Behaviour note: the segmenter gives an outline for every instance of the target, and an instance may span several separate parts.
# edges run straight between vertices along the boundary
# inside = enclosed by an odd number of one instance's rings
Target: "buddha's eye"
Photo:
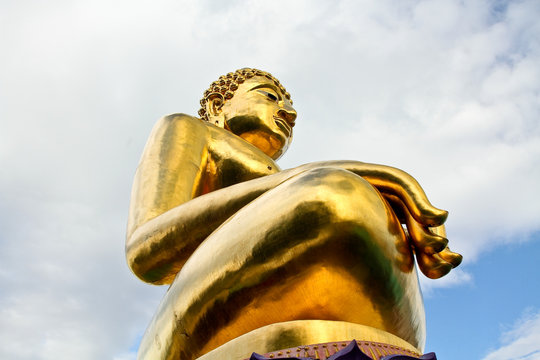
[[[257,91],[266,97],[273,102],[277,102],[279,99],[274,93],[262,90]]]

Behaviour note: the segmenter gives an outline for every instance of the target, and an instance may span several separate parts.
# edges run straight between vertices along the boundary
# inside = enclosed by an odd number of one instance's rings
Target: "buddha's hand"
[[[422,188],[413,177],[399,169],[378,165],[373,165],[367,172],[361,175],[378,189],[391,205],[401,222],[406,225],[410,244],[416,255],[419,267],[426,276],[433,279],[439,278],[447,274],[461,263],[462,255],[452,252],[449,248],[443,224],[448,216],[448,212],[434,207],[429,201]]]
[[[442,223],[437,226],[431,226],[418,220],[412,215],[410,210],[399,197],[391,194],[383,193],[383,195],[391,205],[401,222],[406,224],[408,236],[411,245],[415,253],[420,270],[428,277],[432,279],[437,279],[447,274],[461,263],[462,259],[461,255],[453,252],[449,249],[444,226]],[[438,211],[443,211],[433,207],[428,202],[428,206],[432,207],[431,212]],[[444,212],[446,219],[447,212]]]

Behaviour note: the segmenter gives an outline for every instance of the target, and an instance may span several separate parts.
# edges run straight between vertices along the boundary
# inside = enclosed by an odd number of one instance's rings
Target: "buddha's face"
[[[243,82],[235,92],[233,98],[225,101],[221,109],[221,115],[223,119],[224,127],[260,149],[274,159],[279,158],[287,149],[292,139],[293,128],[297,114],[291,103],[271,80],[264,77],[257,76]]]

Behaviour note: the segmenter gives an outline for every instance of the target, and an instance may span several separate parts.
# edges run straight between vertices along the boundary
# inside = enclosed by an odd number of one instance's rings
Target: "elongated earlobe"
[[[224,128],[224,119],[222,113],[222,108],[224,103],[224,99],[222,94],[218,93],[211,93],[208,97],[206,104],[206,109],[208,116],[209,122],[215,125]]]

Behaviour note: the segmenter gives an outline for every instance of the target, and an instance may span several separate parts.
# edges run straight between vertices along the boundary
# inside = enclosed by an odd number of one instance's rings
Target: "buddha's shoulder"
[[[209,125],[207,122],[200,119],[196,117],[181,113],[177,113],[164,116],[159,120],[155,126],[153,131],[155,135],[162,134],[163,136],[166,132],[168,134],[175,133],[191,133],[195,132],[199,135],[202,135],[202,133],[208,133],[209,129]]]
[[[173,113],[175,114],[170,114],[162,117],[158,122],[163,126],[182,126],[180,125],[188,126],[201,127],[205,127],[205,122],[200,119],[186,114],[180,113]]]
[[[229,131],[196,117],[181,113],[176,113],[174,114],[166,115],[159,120],[156,126],[157,129],[176,132],[178,131],[182,133],[189,132],[189,133],[196,132],[197,135],[202,136],[203,134],[215,140],[223,139],[226,141],[236,141],[230,138],[238,138]]]

